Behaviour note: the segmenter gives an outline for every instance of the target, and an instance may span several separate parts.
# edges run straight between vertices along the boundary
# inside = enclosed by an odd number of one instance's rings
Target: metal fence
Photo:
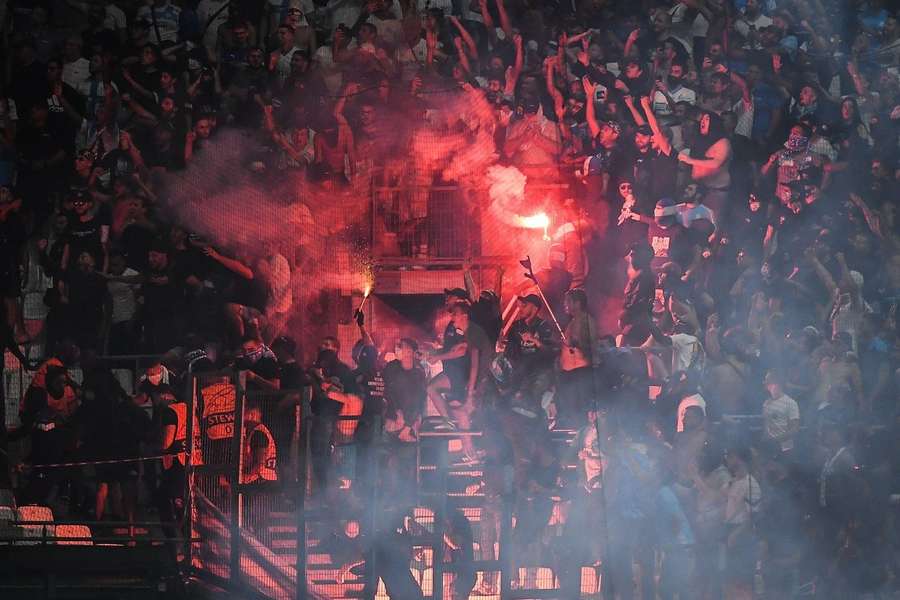
[[[185,459],[183,521],[155,523],[165,534],[158,543],[183,545],[187,562],[198,575],[246,593],[248,597],[341,599],[377,592],[376,598],[386,598],[384,560],[377,541],[401,524],[410,555],[399,557],[426,598],[457,598],[459,583],[471,576],[482,593],[469,598],[584,598],[596,593],[601,584],[598,564],[565,564],[566,522],[577,501],[562,488],[538,494],[513,489],[511,466],[458,464],[464,436],[479,438],[480,432],[437,432],[424,427],[413,444],[386,435],[376,418],[312,414],[310,389],[267,392],[249,386],[243,372],[227,371],[194,375],[186,391],[183,433]],[[566,454],[575,432],[555,432],[549,441],[558,457]],[[754,427],[754,418],[726,418],[719,427],[743,431]],[[50,536],[47,524],[37,524],[40,534],[28,543],[41,547],[60,540]],[[446,539],[463,539],[472,549],[472,556],[459,556]],[[133,378],[156,357],[129,357]],[[574,464],[562,464],[562,473],[575,468]],[[93,542],[105,541],[95,533]],[[358,561],[365,566],[350,569]]]

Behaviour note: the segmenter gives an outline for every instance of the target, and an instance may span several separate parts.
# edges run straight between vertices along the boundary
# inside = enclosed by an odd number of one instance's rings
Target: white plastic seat
[[[58,539],[56,542],[57,545],[67,545],[90,546],[94,544],[91,539],[92,536],[90,528],[86,525],[72,524],[66,524],[55,526],[55,538],[72,538],[70,539]]]

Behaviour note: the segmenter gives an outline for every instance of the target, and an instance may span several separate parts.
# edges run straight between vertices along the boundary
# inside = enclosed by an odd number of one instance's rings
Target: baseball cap
[[[296,344],[295,340],[291,337],[286,335],[282,335],[275,338],[272,343],[271,346],[273,349],[277,347],[284,348],[289,354],[293,355],[296,350]]]
[[[649,136],[653,135],[652,134],[652,130],[649,126],[649,125],[644,124],[637,127],[635,131],[638,134]]]
[[[659,217],[672,216],[677,214],[674,200],[670,198],[661,198],[656,204],[654,212],[654,217]]]
[[[539,296],[535,294],[530,294],[523,296],[518,296],[518,301],[526,303],[530,303],[538,308],[542,308],[542,302]]]
[[[469,296],[467,291],[462,288],[444,288],[444,295],[458,298],[462,300],[469,300]]]

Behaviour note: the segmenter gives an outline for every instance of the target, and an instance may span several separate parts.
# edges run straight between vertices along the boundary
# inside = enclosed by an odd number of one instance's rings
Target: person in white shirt
[[[279,42],[279,46],[270,53],[268,66],[269,70],[275,72],[281,85],[291,75],[291,64],[294,54],[301,49],[295,45],[294,36],[294,27],[287,23],[282,23],[277,29],[277,35]]]
[[[756,50],[763,48],[758,38],[758,32],[773,24],[773,20],[760,12],[759,0],[747,0],[743,14],[741,18],[735,21],[734,29],[745,41],[743,45],[743,49]]]
[[[785,394],[783,388],[783,378],[776,372],[771,370],[766,374],[764,383],[769,396],[764,402],[762,411],[765,437],[770,441],[778,445],[783,452],[792,450],[794,446],[794,437],[799,429],[800,422],[799,407],[795,400]]]
[[[744,447],[731,447],[725,452],[724,460],[732,478],[725,489],[726,503],[725,507],[726,549],[725,598],[751,598],[753,589],[754,567],[758,549],[756,539],[753,533],[754,521],[758,519],[761,506],[762,496],[761,488],[749,470],[752,458],[751,449]]]
[[[127,354],[133,350],[136,339],[134,321],[137,311],[137,306],[136,294],[140,287],[138,272],[127,266],[125,256],[120,252],[114,252],[109,258],[109,277],[107,285],[111,306],[109,321],[108,352],[113,355]]]
[[[82,52],[83,42],[80,35],[71,35],[66,41],[64,45],[63,60],[63,71],[62,78],[63,82],[77,90],[90,78],[90,61],[82,56]]]
[[[151,24],[149,36],[151,42],[158,45],[164,42],[177,43],[181,11],[180,7],[172,5],[170,0],[153,0],[152,11],[150,5],[146,5],[137,10],[136,17],[137,21],[144,20]]]
[[[218,32],[220,27],[228,21],[230,8],[230,0],[201,0],[197,7],[197,16],[200,26],[203,31],[203,44],[210,55],[214,55],[217,46]]]
[[[683,85],[683,80],[686,73],[686,66],[681,62],[673,61],[666,81],[660,80],[656,82],[657,91],[654,93],[652,107],[654,114],[661,117],[667,117],[673,114],[675,105],[680,102],[686,102],[692,105],[696,104],[697,98],[695,91]]]

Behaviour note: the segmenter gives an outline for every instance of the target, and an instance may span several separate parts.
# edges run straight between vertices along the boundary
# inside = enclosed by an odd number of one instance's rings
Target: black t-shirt
[[[47,160],[65,148],[62,140],[49,129],[37,129],[28,127],[23,129],[17,136],[16,145],[20,154],[25,161]],[[40,177],[48,173],[47,169],[37,172]],[[31,172],[30,168],[26,166],[19,171]]]
[[[519,319],[514,322],[507,333],[504,354],[514,367],[518,366],[540,368],[553,366],[552,357],[555,353],[553,328],[550,323],[542,318],[536,317],[531,322],[527,322],[523,319]],[[526,333],[530,334],[538,339],[542,345],[540,349],[524,342],[522,336]]]
[[[298,362],[290,362],[288,363],[280,363],[278,366],[278,377],[280,381],[280,389],[293,391],[300,390],[304,387],[309,384],[308,377]]]
[[[20,249],[26,238],[26,232],[24,223],[17,213],[12,213],[7,216],[5,220],[0,221],[0,277],[8,278],[12,278],[17,268]],[[0,289],[4,289],[3,283],[0,281]]]
[[[146,271],[147,279],[142,285],[141,290],[144,300],[143,308],[146,315],[157,317],[172,315],[176,313],[179,295],[175,286],[172,281],[173,277],[168,271],[151,271]]]
[[[93,324],[99,324],[102,317],[107,290],[106,281],[96,272],[84,273],[77,269],[69,270],[66,278],[68,286],[69,306],[73,316],[77,316],[82,325]]]
[[[676,153],[672,150],[668,156],[651,148],[648,152],[642,153],[635,149],[632,157],[634,189],[636,201],[635,211],[647,215],[652,215],[656,202],[664,197],[671,197],[675,188],[678,165]]]
[[[268,356],[264,356],[249,366],[249,370],[262,378],[270,381],[276,379],[279,374],[279,368],[275,359]],[[259,386],[255,381],[248,381],[247,385],[249,389],[266,389]]]
[[[103,254],[101,229],[105,225],[97,215],[92,216],[86,221],[79,219],[77,215],[72,215],[69,219],[69,225],[67,230],[66,237],[69,248],[69,266],[74,265],[80,253],[84,251],[91,253],[97,265],[102,265],[101,261]]]
[[[403,411],[405,423],[412,423],[422,412],[425,403],[426,381],[425,374],[419,366],[414,364],[413,368],[409,370],[403,368],[399,360],[394,360],[386,365],[383,372],[386,409],[386,417],[391,418],[395,417],[397,410]]]
[[[649,319],[656,292],[656,279],[650,269],[643,269],[627,282],[624,294],[624,300],[621,318],[622,324],[632,324]]]
[[[690,262],[690,255],[691,245],[689,231],[680,225],[673,225],[667,228],[660,226],[653,220],[648,227],[648,241],[654,252],[654,257],[652,261],[652,266],[655,270],[667,262],[672,261],[678,263],[682,268],[686,268]]]
[[[265,282],[255,277],[251,279],[247,279],[236,275],[233,279],[231,292],[229,295],[229,302],[256,309],[261,312],[265,311],[268,295],[268,290]]]
[[[443,371],[451,381],[457,381],[466,376],[468,372],[469,364],[468,356],[465,355],[459,358],[444,360],[442,362]],[[447,352],[456,346],[465,342],[465,334],[457,328],[452,320],[446,325],[443,341],[443,346],[441,352]]]

